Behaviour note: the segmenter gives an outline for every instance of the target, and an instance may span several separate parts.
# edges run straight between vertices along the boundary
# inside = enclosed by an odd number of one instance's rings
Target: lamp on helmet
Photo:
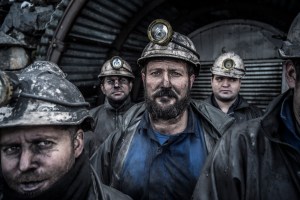
[[[10,81],[3,82],[1,91],[5,91],[2,93],[7,95],[2,102],[3,107],[0,108],[0,128],[6,127],[19,126],[55,125],[81,125],[85,128],[91,128],[92,119],[87,108],[89,105],[84,99],[77,87],[67,80],[65,75],[56,64],[45,61],[37,61],[26,68],[13,79],[9,76],[5,75],[1,76],[6,78]],[[6,74],[4,71],[2,74]]]
[[[122,76],[130,78],[135,78],[135,76],[133,74],[131,66],[124,60],[120,57],[118,56],[114,56],[109,60],[104,63],[101,69],[101,71],[99,75],[98,74],[98,78],[101,78],[107,76]]]
[[[143,66],[146,61],[152,58],[158,58],[162,57],[169,58],[173,58],[183,60],[193,65],[196,70],[198,71],[200,67],[199,55],[196,51],[195,47],[192,41],[188,37],[177,32],[173,32],[171,25],[166,20],[160,19],[155,20],[149,25],[147,33],[150,41],[142,53],[141,57],[137,61],[140,66]]]
[[[242,78],[245,74],[245,67],[243,62],[239,55],[238,55],[233,52],[228,52],[221,54],[215,61],[211,69],[212,74],[229,77],[238,78]]]

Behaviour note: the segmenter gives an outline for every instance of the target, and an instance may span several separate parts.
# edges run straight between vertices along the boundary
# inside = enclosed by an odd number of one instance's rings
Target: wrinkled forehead
[[[161,57],[156,57],[158,58],[154,58],[150,59],[146,62],[146,66],[150,64],[150,65],[154,63],[177,63],[185,66],[189,64],[185,61],[180,59],[165,57],[159,58]]]
[[[177,70],[188,71],[188,63],[178,59],[153,59],[155,60],[151,60],[147,63],[146,68],[148,71],[151,70]]]
[[[0,142],[1,144],[10,142],[11,143],[24,140],[25,141],[37,140],[42,139],[50,138],[54,139],[58,139],[65,136],[68,131],[66,127],[62,126],[21,126],[19,127],[11,127],[1,128],[0,131]]]

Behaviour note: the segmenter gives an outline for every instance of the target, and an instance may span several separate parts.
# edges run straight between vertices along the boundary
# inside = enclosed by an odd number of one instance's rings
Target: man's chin
[[[37,182],[22,184],[20,184],[18,189],[19,193],[23,194],[23,195],[28,197],[32,197],[36,196],[40,194],[44,191],[48,189],[46,181],[39,181],[41,182]]]
[[[156,98],[156,101],[155,101],[157,105],[160,105],[162,107],[175,105],[176,101],[176,100],[175,98],[165,97],[159,97],[161,98]]]
[[[114,102],[123,102],[125,99],[125,97],[123,96],[115,96],[111,98]]]
[[[219,100],[223,102],[230,102],[234,100],[236,98],[232,96],[228,96],[222,95],[224,96],[219,96],[219,98],[216,98]]]

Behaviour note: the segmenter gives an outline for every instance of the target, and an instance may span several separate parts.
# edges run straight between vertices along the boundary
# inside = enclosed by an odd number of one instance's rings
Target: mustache
[[[48,178],[46,177],[50,177],[46,175],[42,175],[37,173],[31,172],[29,172],[25,174],[21,174],[16,177],[17,182],[20,183],[36,182],[39,182],[44,180]]]
[[[178,99],[178,96],[176,92],[169,88],[161,88],[161,89],[154,93],[153,96],[154,98],[166,96],[168,97],[172,97]]]

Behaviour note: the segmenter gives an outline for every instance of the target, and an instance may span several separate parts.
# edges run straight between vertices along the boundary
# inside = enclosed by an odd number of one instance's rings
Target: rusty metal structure
[[[92,106],[101,103],[101,95],[98,87],[99,81],[97,76],[100,72],[104,62],[114,56],[120,56],[129,62],[136,77],[132,95],[133,101],[142,101],[143,91],[137,60],[148,42],[147,35],[147,28],[151,21],[160,18],[168,20],[172,24],[173,30],[189,36],[193,41],[200,56],[201,67],[200,74],[194,86],[192,94],[194,98],[203,99],[210,93],[210,67],[217,56],[223,51],[236,51],[243,59],[247,70],[241,92],[251,102],[263,108],[277,95],[283,90],[281,61],[277,51],[286,35],[292,21],[300,10],[300,2],[296,0],[190,0],[184,1],[176,0],[63,0],[57,2],[55,9],[41,37],[36,50],[36,60],[48,60],[57,63],[66,74],[68,79],[78,87]]]

